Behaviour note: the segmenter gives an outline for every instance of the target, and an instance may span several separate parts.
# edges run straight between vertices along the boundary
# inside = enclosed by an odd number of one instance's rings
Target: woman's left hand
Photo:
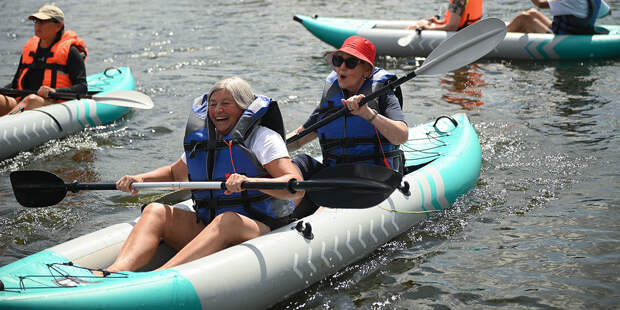
[[[347,99],[342,99],[342,104],[348,108],[351,114],[362,117],[369,120],[373,115],[373,111],[369,108],[367,104],[363,105],[364,106],[359,106],[359,102],[364,98],[364,95],[361,94],[352,96]]]
[[[42,86],[38,89],[37,94],[37,95],[43,98],[48,98],[49,94],[55,92],[55,89],[51,88],[47,86]]]
[[[250,180],[251,179],[244,175],[237,174],[235,173],[236,174],[231,174],[227,179],[225,184],[226,186],[226,190],[224,194],[229,195],[236,192],[240,192],[244,190],[246,190],[242,188],[242,183],[250,181]]]

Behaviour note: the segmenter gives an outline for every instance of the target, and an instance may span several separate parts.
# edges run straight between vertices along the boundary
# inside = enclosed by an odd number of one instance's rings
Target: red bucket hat
[[[374,62],[376,54],[376,49],[374,45],[368,40],[362,37],[358,36],[351,36],[344,41],[340,49],[337,50],[351,55],[370,64],[374,67]]]

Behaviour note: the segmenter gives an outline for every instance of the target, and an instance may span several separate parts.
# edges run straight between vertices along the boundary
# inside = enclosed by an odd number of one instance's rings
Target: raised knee
[[[35,94],[29,94],[31,95],[27,95],[22,101],[22,102],[26,103],[26,104],[35,102],[42,101],[43,98],[42,98]]]
[[[216,216],[212,222],[213,225],[215,225],[219,227],[230,227],[240,222],[240,216],[236,212],[232,212],[228,211],[230,212],[224,212]]]
[[[160,217],[165,216],[168,211],[166,206],[164,204],[158,203],[152,202],[154,203],[150,203],[143,209],[142,213],[142,217],[152,217],[150,216]]]
[[[526,11],[526,14],[530,15],[535,14],[539,13],[538,12],[538,10],[534,8],[530,8],[530,9]]]

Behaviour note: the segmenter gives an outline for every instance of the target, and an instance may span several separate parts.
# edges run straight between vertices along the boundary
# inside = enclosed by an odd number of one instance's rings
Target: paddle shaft
[[[309,198],[318,205],[339,208],[365,208],[373,206],[384,200],[397,188],[401,189],[402,174],[382,166],[366,165],[343,164],[333,167],[325,168],[314,175],[312,180],[299,181],[292,179],[287,182],[245,182],[240,186],[245,189],[266,189],[295,191],[300,190],[308,191]],[[77,181],[67,183],[54,174],[44,171],[26,171],[11,171],[10,178],[16,200],[23,206],[32,208],[51,206],[61,201],[69,191],[75,193],[81,190],[116,190],[116,183],[89,183],[81,184]],[[226,183],[221,181],[205,181],[203,182],[136,182],[132,184],[132,189],[156,189],[179,190],[195,189],[214,190],[226,190]],[[183,197],[190,197],[184,193]]]
[[[110,105],[134,108],[139,109],[150,109],[153,107],[153,103],[150,97],[140,92],[132,90],[120,90],[109,92],[103,95],[96,95],[98,92],[89,91],[88,94],[82,94],[63,92],[50,92],[49,97],[54,99],[65,100],[86,99]],[[0,88],[0,93],[9,96],[19,97],[37,93],[37,91],[27,90],[18,90],[14,89]]]
[[[50,92],[48,96],[54,99],[64,100],[83,99],[92,99],[94,95],[88,94],[82,94],[63,92]],[[26,96],[32,94],[37,94],[37,91],[31,90],[22,90],[6,88],[0,88],[0,92],[1,94],[13,97],[21,97]]]
[[[360,107],[366,104],[370,101],[383,95],[389,92],[390,90],[393,91],[399,86],[404,83],[417,76],[417,73],[422,67],[420,69],[413,71],[406,75],[398,79],[393,82],[387,84],[383,87],[360,100],[359,105]],[[300,132],[291,138],[287,139],[286,144],[292,143],[313,132],[317,129],[338,118],[349,112],[349,110],[344,106],[335,112],[329,115]]]
[[[385,183],[369,180],[362,181],[343,178],[342,179],[316,180],[299,181],[292,179],[287,182],[246,182],[242,183],[242,188],[247,189],[285,189],[293,192],[297,190],[324,190],[336,188],[345,188],[361,190],[389,190],[391,187]],[[217,189],[222,190],[226,189],[225,182],[217,181],[209,182],[137,182],[132,184],[132,189],[165,190],[211,189]],[[117,190],[115,183],[88,183],[82,184],[75,181],[71,183],[64,183],[66,190],[74,193],[83,190]],[[35,188],[43,186],[34,185],[30,188]],[[46,185],[45,188],[49,188],[55,185]],[[29,187],[26,184],[22,187]]]

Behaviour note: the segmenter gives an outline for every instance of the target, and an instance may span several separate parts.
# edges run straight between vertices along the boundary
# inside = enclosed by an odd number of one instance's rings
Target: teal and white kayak
[[[32,255],[0,268],[0,309],[136,309],[254,309],[267,308],[368,255],[383,244],[404,233],[431,214],[449,208],[457,198],[467,193],[476,183],[481,169],[481,148],[476,133],[465,114],[457,114],[453,118],[441,117],[438,121],[411,128],[408,142],[402,147],[406,154],[406,174],[403,179],[409,186],[409,193],[397,190],[384,201],[373,207],[365,209],[326,209],[264,235],[206,257],[164,271],[149,271],[159,266],[175,252],[162,243],[153,260],[141,271],[115,273],[103,278],[94,276],[81,267],[104,268],[112,263],[136,221],[114,225],[69,241]],[[189,200],[174,205],[179,208],[192,208]]]
[[[105,104],[88,99],[67,101],[16,114],[0,117],[0,160],[7,158],[19,152],[28,150],[49,140],[62,138],[91,126],[97,126],[111,123],[128,113],[132,108]],[[126,67],[110,68],[100,73],[88,76],[87,80],[89,93],[100,95],[119,90],[135,90],[135,84],[130,68]]]
[[[455,33],[453,32],[425,30],[420,32],[406,30],[407,26],[413,24],[414,20],[375,20],[313,17],[297,15],[293,18],[300,23],[315,36],[324,42],[336,48],[340,47],[346,38],[353,35],[358,35],[366,38],[375,44],[378,55],[387,55],[401,57],[425,57],[442,42]],[[518,59],[537,60],[570,59],[606,58],[620,56],[620,25],[596,25],[596,31],[601,34],[591,35],[563,35],[508,32],[502,42],[483,58],[500,59]],[[414,35],[412,42],[405,46],[399,46],[398,39]]]

